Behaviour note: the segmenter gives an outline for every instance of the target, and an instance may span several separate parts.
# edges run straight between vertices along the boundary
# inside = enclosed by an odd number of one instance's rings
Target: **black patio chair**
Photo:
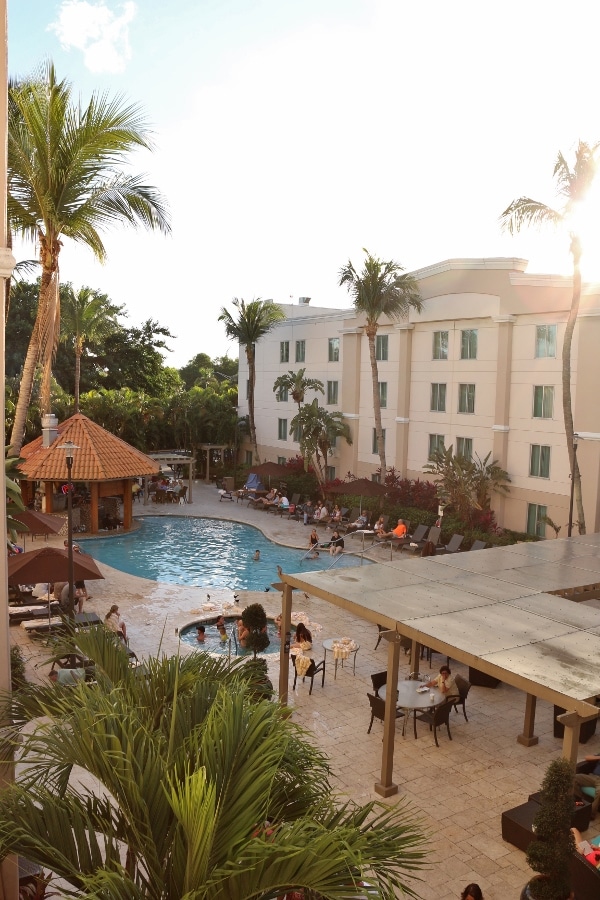
[[[452,698],[452,704],[455,712],[458,712],[458,707],[461,706],[463,711],[464,718],[468,722],[465,705],[468,694],[471,687],[471,683],[458,673],[455,678],[455,682],[459,692],[459,697]]]
[[[382,671],[380,672],[371,674],[371,678],[373,689],[375,696],[379,697],[379,689],[387,683],[387,671]]]
[[[378,696],[367,693],[371,709],[371,718],[367,733],[370,733],[375,718],[383,722],[385,719],[385,701]],[[403,717],[404,713],[402,710],[396,709],[395,714],[396,719]]]
[[[449,739],[452,740],[449,725],[449,718],[450,712],[453,707],[453,698],[447,700],[432,710],[418,711],[414,709],[414,735],[416,740],[417,736],[416,720],[418,719],[428,724],[433,732],[436,747],[440,748],[437,737],[437,728],[444,724],[446,725]]]
[[[473,550],[481,550],[486,548],[487,546],[487,542],[482,540],[475,540],[472,545],[470,549]]]
[[[412,543],[420,544],[427,534],[428,526],[421,524],[419,524],[412,535],[408,534],[403,538],[394,540],[393,543],[396,547],[396,549],[402,551],[406,545],[407,547]]]
[[[443,554],[450,554],[458,552],[462,543],[464,539],[464,535],[454,534],[451,538],[448,544],[440,548],[438,548],[437,552]]]
[[[322,673],[322,687],[324,686],[325,672],[325,660],[321,660],[317,665],[313,659],[310,659],[310,666],[301,677],[303,683],[307,677],[310,679],[310,686],[309,695],[311,695],[313,689],[315,676],[320,672]],[[293,690],[295,690],[298,676],[298,672],[296,668],[296,655],[292,656],[294,671],[294,675]]]

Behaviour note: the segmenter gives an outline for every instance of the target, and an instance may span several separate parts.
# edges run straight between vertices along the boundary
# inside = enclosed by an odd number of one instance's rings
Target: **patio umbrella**
[[[362,501],[363,497],[375,497],[382,498],[387,492],[387,487],[380,483],[365,478],[361,478],[330,487],[327,493],[342,494],[346,494],[360,497],[360,510],[362,513]]]
[[[271,478],[285,479],[289,474],[289,467],[273,462],[268,461],[263,463],[250,467],[250,472],[269,479],[269,487],[271,483]]]
[[[67,581],[69,580],[68,561],[68,550],[46,546],[42,548],[9,557],[7,562],[8,576],[8,583],[12,585]],[[73,581],[100,579],[104,578],[92,556],[82,553],[73,553]]]
[[[13,519],[22,524],[28,530],[21,532],[24,536],[28,533],[31,535],[43,535],[47,537],[50,534],[58,534],[64,526],[66,522],[65,518],[47,514],[37,511],[28,509],[11,515]]]

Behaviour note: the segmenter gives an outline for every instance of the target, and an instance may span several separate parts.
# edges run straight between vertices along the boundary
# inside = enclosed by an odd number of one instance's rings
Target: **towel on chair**
[[[295,660],[295,664],[297,673],[300,677],[304,677],[304,676],[310,667],[311,659],[307,657],[300,655],[296,655]]]

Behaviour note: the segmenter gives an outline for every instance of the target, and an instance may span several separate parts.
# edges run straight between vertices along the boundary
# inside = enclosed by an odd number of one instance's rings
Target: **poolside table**
[[[334,681],[337,677],[338,664],[340,660],[343,668],[344,662],[351,655],[353,655],[353,675],[355,675],[356,655],[361,646],[354,641],[349,642],[344,642],[341,638],[337,637],[324,640],[322,645],[324,650],[325,664],[328,651],[334,654]]]
[[[406,737],[406,723],[410,717],[410,713],[416,710],[423,710],[432,709],[444,703],[446,699],[445,695],[436,687],[428,687],[424,691],[425,683],[413,680],[398,681],[397,700],[397,708],[401,708],[405,714],[403,722],[402,735]],[[385,700],[387,685],[383,685],[377,692],[379,697]]]

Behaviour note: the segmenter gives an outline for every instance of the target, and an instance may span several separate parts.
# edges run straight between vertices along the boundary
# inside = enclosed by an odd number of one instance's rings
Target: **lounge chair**
[[[481,550],[486,548],[487,546],[487,542],[482,540],[475,540],[472,545],[470,549],[473,550]]]
[[[405,536],[401,538],[393,537],[377,541],[378,544],[384,545],[389,544],[391,548],[402,551],[403,548],[411,543],[415,543],[420,542],[427,532],[427,526],[423,525],[418,525],[413,535],[410,534],[411,523],[406,520],[402,520],[406,526],[407,532]]]
[[[411,540],[401,548],[402,552],[406,546],[414,554],[421,551],[425,544],[430,541],[436,548],[441,532],[441,527],[437,526],[431,526],[427,535],[420,539],[421,540],[416,539],[416,531]]]
[[[461,544],[464,539],[464,535],[454,534],[451,539],[449,543],[443,547],[438,548],[437,552],[443,554],[450,554],[454,553],[459,552]]]

